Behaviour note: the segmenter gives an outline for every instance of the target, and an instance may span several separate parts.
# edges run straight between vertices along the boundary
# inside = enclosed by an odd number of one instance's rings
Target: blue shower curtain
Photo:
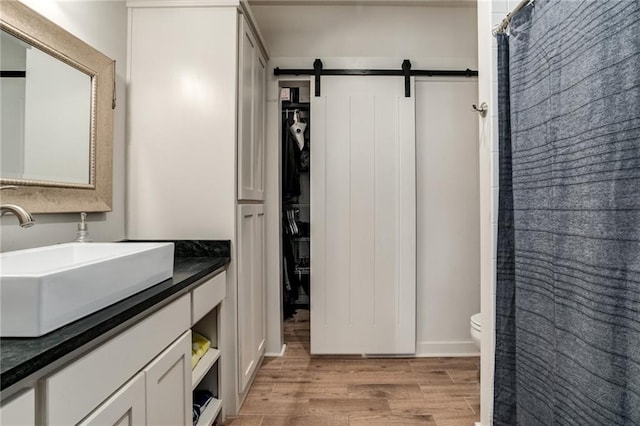
[[[640,0],[596,1],[536,0],[534,5],[525,8],[512,18],[509,37],[499,34],[499,119],[500,159],[496,308],[496,340],[493,425],[640,425]]]

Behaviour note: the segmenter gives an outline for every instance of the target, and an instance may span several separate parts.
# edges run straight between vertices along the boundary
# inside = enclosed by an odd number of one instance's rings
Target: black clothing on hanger
[[[288,117],[283,120],[282,135],[282,173],[283,199],[289,199],[301,195],[300,184],[300,176],[299,172],[300,156],[300,150],[295,138],[290,134],[289,127],[294,121]]]

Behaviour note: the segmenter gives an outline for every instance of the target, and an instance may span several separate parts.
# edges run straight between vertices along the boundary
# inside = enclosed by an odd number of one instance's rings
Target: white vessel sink
[[[10,252],[0,253],[0,337],[38,337],[172,277],[174,248],[174,243],[68,243],[58,245]]]

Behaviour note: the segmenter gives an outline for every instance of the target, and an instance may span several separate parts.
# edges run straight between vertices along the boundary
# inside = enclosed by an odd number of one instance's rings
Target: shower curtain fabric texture
[[[493,425],[640,425],[640,0],[602,1],[537,0],[512,18],[509,36],[499,34],[499,141],[500,158],[496,306],[496,338]]]

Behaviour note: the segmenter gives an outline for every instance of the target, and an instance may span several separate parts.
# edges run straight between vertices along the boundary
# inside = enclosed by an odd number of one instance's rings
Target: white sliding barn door
[[[322,77],[321,96],[311,98],[311,353],[316,354],[411,354],[415,352],[416,250],[415,139],[415,98],[404,98],[404,79],[391,77],[331,77]],[[416,91],[412,80],[412,95]]]

